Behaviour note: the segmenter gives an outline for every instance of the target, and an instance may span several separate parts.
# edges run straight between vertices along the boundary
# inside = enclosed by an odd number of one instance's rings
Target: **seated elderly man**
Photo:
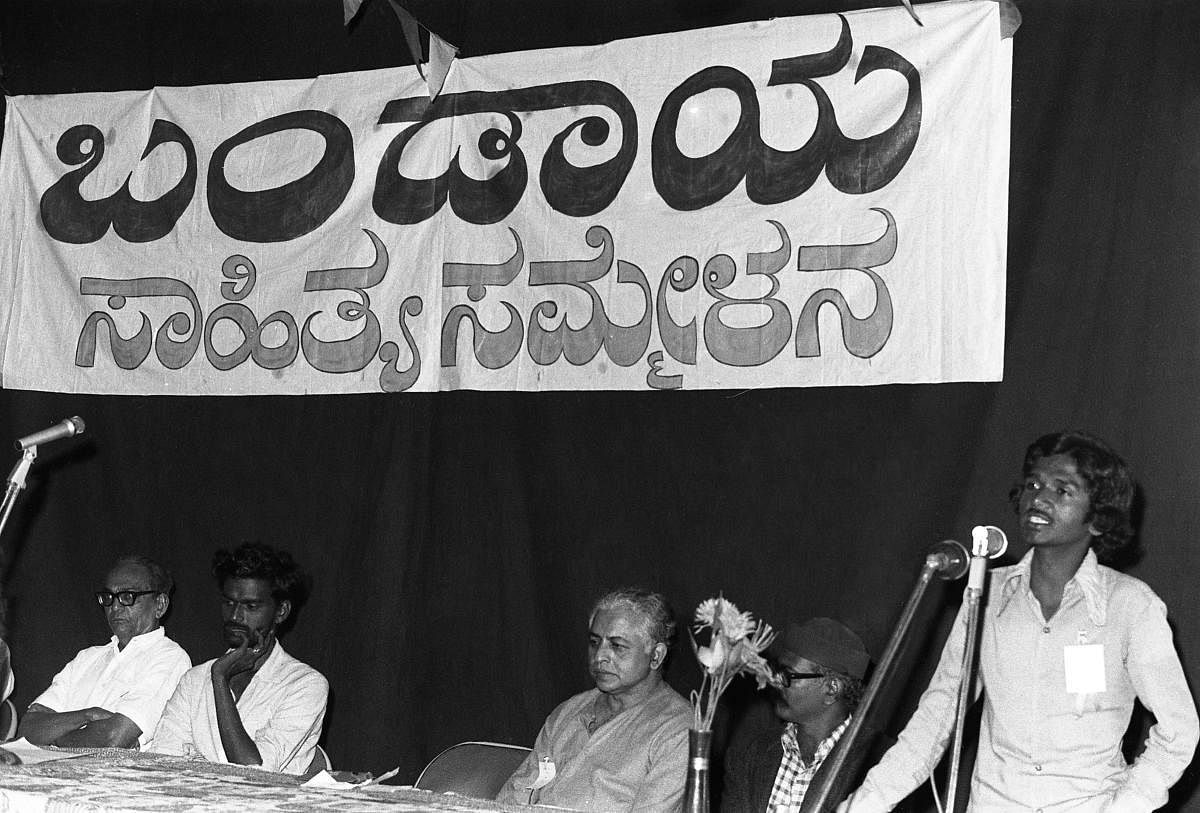
[[[167,637],[160,623],[169,606],[173,580],[165,568],[145,556],[129,556],[119,559],[107,575],[104,588],[95,593],[113,636],[108,644],[83,649],[53,679],[48,689],[35,699],[20,722],[19,734],[34,744],[73,747],[129,747],[146,744],[154,734],[166,703],[180,678],[192,664],[188,655],[179,645]]]
[[[279,629],[302,598],[305,576],[289,554],[261,544],[246,544],[232,552],[218,551],[214,557],[212,570],[221,594],[224,640],[229,648],[223,655],[193,668],[185,674],[167,704],[158,733],[148,748],[162,753],[201,757],[213,762],[260,766],[267,770],[300,775],[312,764],[326,709],[328,683],[320,673],[286,653],[277,639]]]
[[[596,687],[566,700],[549,715],[537,737],[533,749],[496,798],[506,802],[550,805],[582,810],[605,811],[623,810],[658,811],[677,809],[683,796],[688,749],[687,734],[693,718],[690,704],[662,680],[662,670],[676,632],[676,624],[664,596],[645,590],[624,588],[601,597],[593,607],[589,621],[588,667]]]

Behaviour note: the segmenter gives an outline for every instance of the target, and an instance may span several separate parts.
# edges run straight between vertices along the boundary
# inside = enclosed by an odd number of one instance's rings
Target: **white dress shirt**
[[[243,726],[260,753],[263,769],[293,774],[303,773],[312,761],[321,732],[328,694],[328,682],[320,673],[287,654],[277,640],[266,661],[254,675],[236,704]],[[146,749],[167,754],[202,757],[213,762],[228,763],[219,731],[211,674],[214,659],[187,670],[167,704],[157,735]]]
[[[978,667],[985,705],[968,810],[974,813],[1008,813],[1037,810],[1047,813],[1147,813],[1168,802],[1168,790],[1189,764],[1200,736],[1200,721],[1174,645],[1163,602],[1143,582],[1099,564],[1091,550],[1065,589],[1059,609],[1048,621],[1030,587],[1031,550],[1017,565],[992,571],[989,596],[983,611]],[[895,745],[869,773],[849,808],[856,813],[889,810],[930,774],[951,735],[965,640],[965,617],[960,610],[935,673],[914,714]],[[1132,765],[1126,764],[1120,747],[1136,699],[1156,716],[1142,752]]]
[[[160,627],[149,632],[133,637],[123,650],[119,650],[115,636],[105,645],[89,647],[81,651],[54,677],[50,686],[32,702],[59,713],[93,707],[124,715],[142,729],[138,741],[143,748],[153,736],[165,706],[180,678],[191,666],[190,657],[177,643],[166,637],[164,628]]]

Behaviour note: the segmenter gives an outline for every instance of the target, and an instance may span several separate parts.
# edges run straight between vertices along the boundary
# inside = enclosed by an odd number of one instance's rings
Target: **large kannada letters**
[[[395,342],[382,343],[382,331],[366,290],[382,281],[390,264],[387,249],[375,234],[366,229],[377,256],[369,266],[314,270],[305,274],[304,292],[349,291],[357,297],[339,302],[335,313],[343,322],[364,322],[359,333],[346,339],[325,341],[317,337],[312,327],[322,311],[310,313],[300,329],[294,316],[286,309],[273,312],[261,321],[242,301],[252,292],[257,282],[257,269],[253,261],[242,255],[229,256],[222,265],[221,303],[205,317],[198,297],[189,285],[173,278],[155,277],[126,280],[85,277],[80,280],[81,296],[106,296],[109,309],[121,311],[130,297],[177,297],[189,301],[190,312],[174,312],[155,332],[148,314],[140,312],[141,327],[131,336],[122,336],[112,315],[98,310],[89,315],[76,343],[75,365],[86,368],[94,366],[100,324],[107,328],[109,352],[121,369],[136,370],[148,357],[152,346],[161,365],[170,370],[179,370],[194,360],[203,339],[205,358],[214,369],[227,372],[250,360],[263,369],[276,370],[293,365],[300,353],[312,368],[328,373],[358,372],[378,356],[385,364],[380,373],[380,388],[386,392],[410,388],[419,374],[421,355],[404,317],[419,315],[422,305],[417,297],[406,298],[399,309],[398,321],[413,362],[403,371],[396,366],[401,354]],[[212,336],[224,322],[232,325],[241,338],[232,349],[222,350]],[[274,326],[282,327],[283,340],[268,345],[262,337]]]
[[[158,118],[153,124],[142,158],[146,158],[159,146],[169,143],[178,143],[185,151],[186,165],[182,176],[171,190],[154,201],[136,201],[129,192],[129,176],[121,189],[107,198],[95,201],[85,200],[80,191],[81,186],[103,160],[105,141],[100,129],[90,124],[79,124],[68,129],[58,140],[57,155],[64,164],[82,166],[66,173],[42,195],[40,209],[42,224],[52,238],[64,243],[83,244],[97,241],[112,227],[119,237],[133,243],[153,242],[169,235],[193,197],[197,174],[197,156],[190,137],[176,124]]]
[[[435,217],[447,203],[457,219],[476,225],[497,224],[513,212],[528,189],[528,162],[520,144],[524,126],[518,113],[605,108],[613,113],[619,125],[619,144],[611,158],[579,167],[568,158],[565,143],[575,134],[590,149],[607,146],[613,130],[605,116],[582,113],[553,137],[540,160],[539,189],[552,210],[573,217],[593,217],[609,208],[630,173],[638,150],[637,113],[621,89],[603,81],[573,81],[498,91],[470,91],[439,96],[432,104],[425,96],[388,101],[376,124],[410,123],[389,142],[378,162],[372,201],[375,215],[389,223],[409,226]],[[843,136],[832,101],[817,79],[835,76],[847,66],[853,45],[849,23],[841,15],[841,33],[829,51],[774,60],[767,86],[800,85],[813,95],[818,112],[813,136],[795,151],[778,151],[763,142],[759,133],[760,111],[756,88],[743,72],[728,66],[711,66],[682,81],[662,102],[653,132],[650,155],[654,188],[668,207],[688,212],[717,204],[745,180],[748,199],[763,206],[795,199],[808,190],[823,170],[835,189],[850,195],[878,191],[892,181],[908,161],[920,133],[922,109],[920,73],[896,52],[875,45],[865,47],[855,75],[856,83],[872,72],[889,69],[903,77],[908,91],[898,119],[884,131],[860,140]],[[207,171],[207,203],[213,223],[226,235],[250,243],[273,243],[301,238],[324,225],[344,202],[354,178],[354,144],[351,129],[336,116],[320,110],[298,110],[268,118],[231,135],[214,150]],[[103,160],[105,137],[92,123],[72,126],[58,139],[57,154],[62,163],[82,166],[65,174],[41,195],[42,224],[53,239],[70,243],[97,242],[111,226],[121,238],[131,242],[152,242],[170,234],[194,195],[198,162],[191,138],[177,123],[155,120],[142,159],[166,142],[182,145],[187,159],[182,176],[169,192],[153,201],[134,201],[126,185],[107,199],[84,200],[79,187]],[[482,158],[508,161],[489,178],[477,179],[465,175],[456,149],[439,175],[409,179],[399,168],[408,146],[431,122],[483,113],[502,116],[508,128],[487,127],[476,140]],[[244,190],[231,185],[225,175],[226,160],[235,148],[289,130],[311,131],[323,137],[323,153],[307,174],[275,189]],[[709,154],[693,158],[682,153],[676,141],[681,109],[692,98],[714,88],[734,92],[740,107],[739,119],[724,143]]]
[[[513,286],[527,262],[519,233],[509,230],[515,247],[501,263],[445,262],[442,268],[442,287],[450,301],[454,289],[464,289],[467,301],[446,305],[440,331],[440,367],[457,367],[461,323],[470,323],[471,349],[478,364],[493,371],[511,365],[523,348],[534,365],[587,364],[602,351],[616,366],[629,367],[646,358],[648,387],[682,387],[683,374],[662,375],[664,352],[686,368],[696,366],[701,332],[697,330],[698,312],[681,325],[672,314],[671,294],[684,294],[699,285],[712,301],[702,314],[702,343],[708,356],[721,364],[739,367],[762,366],[778,356],[793,335],[793,314],[778,295],[782,285],[778,277],[792,257],[792,241],[782,223],[768,221],[778,235],[778,247],[746,254],[745,276],[769,280],[769,291],[758,297],[736,298],[724,293],[738,278],[737,262],[725,253],[708,258],[701,273],[698,258],[682,255],[665,269],[655,294],[640,266],[616,257],[615,241],[607,228],[597,224],[586,231],[585,242],[600,253],[590,258],[528,262],[527,287]],[[183,281],[161,276],[128,280],[83,277],[80,295],[106,297],[109,309],[120,312],[131,298],[176,297],[187,301],[190,310],[174,312],[155,330],[148,314],[140,311],[140,328],[130,336],[121,335],[112,314],[96,310],[88,316],[76,344],[75,365],[94,367],[100,326],[106,326],[109,352],[120,369],[134,370],[148,359],[151,349],[164,368],[177,371],[191,362],[203,344],[206,361],[217,370],[230,370],[248,361],[270,371],[293,365],[301,355],[311,368],[330,374],[360,372],[377,358],[384,364],[379,374],[381,391],[403,391],[413,386],[421,372],[420,345],[407,322],[425,308],[420,296],[406,296],[396,314],[410,362],[402,371],[397,363],[403,355],[397,342],[386,341],[367,291],[382,282],[389,268],[389,252],[379,236],[366,229],[376,257],[369,266],[307,271],[303,292],[348,291],[354,296],[339,303],[335,314],[344,323],[362,322],[361,331],[347,339],[319,339],[313,327],[323,312],[311,312],[300,327],[290,311],[275,311],[260,321],[242,301],[253,291],[258,276],[254,262],[242,255],[232,255],[221,265],[220,304],[205,317],[198,295]],[[839,310],[846,349],[860,358],[877,354],[890,336],[893,314],[887,284],[875,269],[893,259],[897,241],[896,221],[888,211],[878,209],[887,221],[882,235],[868,244],[841,246],[802,246],[796,251],[797,274],[846,269],[860,270],[874,282],[876,304],[869,316],[855,318],[840,290],[824,287],[808,297],[794,326],[796,358],[820,356],[816,313],[827,303]],[[597,287],[616,265],[616,284],[633,284],[641,301],[639,318],[629,325],[615,323]],[[591,308],[581,328],[566,312],[554,328],[543,322],[559,316],[560,304],[545,298],[523,312],[517,305],[537,299],[531,287],[567,286],[584,294]],[[491,289],[498,289],[509,322],[495,330],[485,326],[472,304],[484,300]],[[726,309],[765,306],[771,315],[762,325],[736,326],[722,319]],[[233,348],[222,350],[212,336],[224,321],[234,326],[241,339]],[[268,344],[262,337],[271,326],[282,327],[283,340]],[[656,325],[661,346],[648,353]]]
[[[907,162],[919,135],[922,108],[919,72],[905,59],[889,49],[869,45],[864,51],[855,78],[856,83],[875,70],[894,70],[905,78],[908,89],[905,104],[897,121],[883,132],[859,141],[841,134],[832,102],[816,79],[834,75],[847,65],[852,49],[850,26],[841,16],[841,36],[829,52],[774,60],[768,86],[799,84],[812,93],[818,112],[815,128],[807,143],[795,151],[779,151],[762,142],[759,132],[760,113],[756,89],[746,74],[726,66],[709,67],[691,76],[666,98],[655,126],[651,150],[654,185],[664,201],[674,209],[689,211],[704,208],[723,199],[744,180],[749,200],[764,205],[791,200],[808,191],[823,169],[834,188],[847,194],[862,194],[880,189],[892,181]],[[716,88],[734,92],[741,108],[738,121],[722,145],[706,156],[690,157],[680,151],[675,139],[681,110],[691,98]]]
[[[439,97],[431,106],[426,96],[389,101],[380,117],[379,124],[417,121],[392,139],[378,167],[373,205],[378,217],[396,224],[417,224],[435,215],[448,200],[455,216],[468,223],[489,224],[501,221],[515,209],[527,187],[527,162],[520,146],[523,125],[514,111],[529,112],[597,105],[614,111],[620,124],[620,145],[613,157],[588,167],[575,166],[566,157],[564,144],[576,131],[585,145],[595,148],[606,144],[611,130],[606,118],[594,115],[582,116],[555,135],[542,158],[539,180],[545,201],[555,210],[570,216],[588,217],[606,209],[619,192],[637,155],[637,114],[625,95],[611,84],[597,81],[578,81],[495,92],[472,91]],[[472,180],[461,171],[457,153],[448,168],[435,178],[416,180],[405,177],[397,168],[407,146],[428,124],[441,118],[466,116],[482,112],[504,115],[510,132],[488,127],[478,138],[480,155],[490,160],[508,159],[507,165],[487,180]]]
[[[401,227],[385,239],[364,227],[375,257],[368,265],[305,270],[283,307],[260,318],[246,301],[259,280],[252,250],[226,256],[208,297],[201,282],[137,274],[136,268],[79,278],[80,297],[102,297],[108,307],[88,314],[75,342],[75,366],[94,368],[99,345],[121,371],[134,371],[154,356],[166,372],[201,363],[224,373],[249,363],[273,372],[302,363],[323,375],[377,373],[381,391],[412,389],[422,372],[422,350],[438,358],[434,373],[470,362],[486,371],[589,364],[601,357],[621,369],[644,361],[648,388],[679,388],[701,362],[741,369],[769,364],[789,347],[798,360],[822,355],[817,315],[828,304],[839,313],[844,348],[859,359],[877,355],[891,336],[894,316],[891,292],[879,269],[895,257],[900,230],[890,210],[874,207],[885,219],[882,236],[861,245],[795,246],[784,221],[800,221],[800,213],[745,222],[737,250],[683,251],[654,278],[639,263],[618,256],[618,244],[629,215],[610,210],[634,168],[638,150],[638,108],[611,82],[580,80],[506,89],[392,99],[373,123],[346,122],[326,111],[307,109],[269,116],[225,138],[209,157],[203,199],[213,226],[230,239],[257,246],[298,240],[324,227],[345,204],[355,179],[355,133],[384,129],[368,211],[350,213]],[[842,15],[836,41],[828,50],[773,60],[767,87],[790,85],[811,98],[816,117],[808,142],[794,150],[775,150],[761,137],[759,88],[739,69],[719,64],[694,72],[661,99],[650,140],[645,189],[678,214],[716,206],[744,184],[745,198],[758,207],[783,203],[804,195],[823,174],[838,194],[858,195],[881,190],[896,178],[912,154],[922,127],[921,75],[907,59],[888,49],[868,44],[858,60],[854,84],[877,70],[898,73],[894,123],[862,140],[844,136],[824,81],[846,70],[854,50],[850,24]],[[166,144],[179,144],[185,159],[169,190],[152,201],[135,200],[127,182],[107,198],[87,201],[80,188],[105,158],[105,132],[89,122],[70,126],[57,139],[57,157],[72,168],[48,186],[40,197],[41,222],[50,239],[76,245],[100,241],[109,231],[130,244],[167,239],[193,201],[201,162],[189,133],[172,121],[156,119],[139,161]],[[225,174],[236,149],[291,130],[319,135],[319,153],[305,174],[275,188],[240,188]],[[396,295],[397,278],[379,294],[398,250],[409,250],[402,228],[447,216],[476,228],[506,222],[507,229],[444,245],[434,258],[404,254],[399,264],[419,278],[441,270],[439,301],[425,302],[432,284]],[[704,155],[688,155],[680,145],[682,113],[697,96],[712,90],[730,91],[736,99],[735,119],[722,143]],[[530,142],[539,144],[536,192],[552,212],[572,218],[589,218],[582,252],[534,232],[519,206],[530,191]],[[460,146],[429,152],[431,125],[441,120],[475,135],[473,148],[495,168],[486,178],[471,177],[460,162]],[[807,288],[814,272],[851,270],[864,274],[874,288],[870,314],[856,317],[838,287]],[[332,313],[300,305],[306,296],[347,292]],[[550,111],[558,111],[556,130],[521,140]],[[131,300],[141,300],[140,320],[121,312]],[[158,301],[186,303],[169,315]],[[498,262],[472,259],[491,247]]]
[[[342,204],[354,180],[354,160],[353,137],[348,126],[337,117],[323,111],[303,110],[276,116],[246,128],[223,143],[214,151],[208,172],[207,187],[209,209],[216,225],[224,233],[238,240],[261,243],[286,241],[308,234],[326,222]],[[277,188],[248,191],[234,188],[225,178],[225,164],[230,152],[239,146],[276,133],[292,129],[313,131],[323,137],[325,148],[317,164],[304,176]]]

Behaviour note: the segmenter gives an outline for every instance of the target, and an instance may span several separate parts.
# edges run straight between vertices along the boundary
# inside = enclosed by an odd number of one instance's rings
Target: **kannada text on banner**
[[[784,19],[568,48],[457,60],[432,104],[414,67],[289,81],[13,98],[8,104],[0,177],[7,204],[0,221],[0,381],[5,387],[104,394],[293,394],[386,391],[738,388],[996,380],[1002,375],[1011,41],[1000,41],[996,3],[950,2],[923,5],[921,27],[901,8]]]

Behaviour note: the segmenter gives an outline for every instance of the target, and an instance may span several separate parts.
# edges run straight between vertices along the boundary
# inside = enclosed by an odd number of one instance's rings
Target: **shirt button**
[[[1047,624],[1047,626],[1043,626],[1042,631],[1047,634],[1052,630],[1050,628]]]
[[[1042,771],[1042,767],[1040,764],[1036,764],[1034,767],[1035,772],[1040,772]]]

